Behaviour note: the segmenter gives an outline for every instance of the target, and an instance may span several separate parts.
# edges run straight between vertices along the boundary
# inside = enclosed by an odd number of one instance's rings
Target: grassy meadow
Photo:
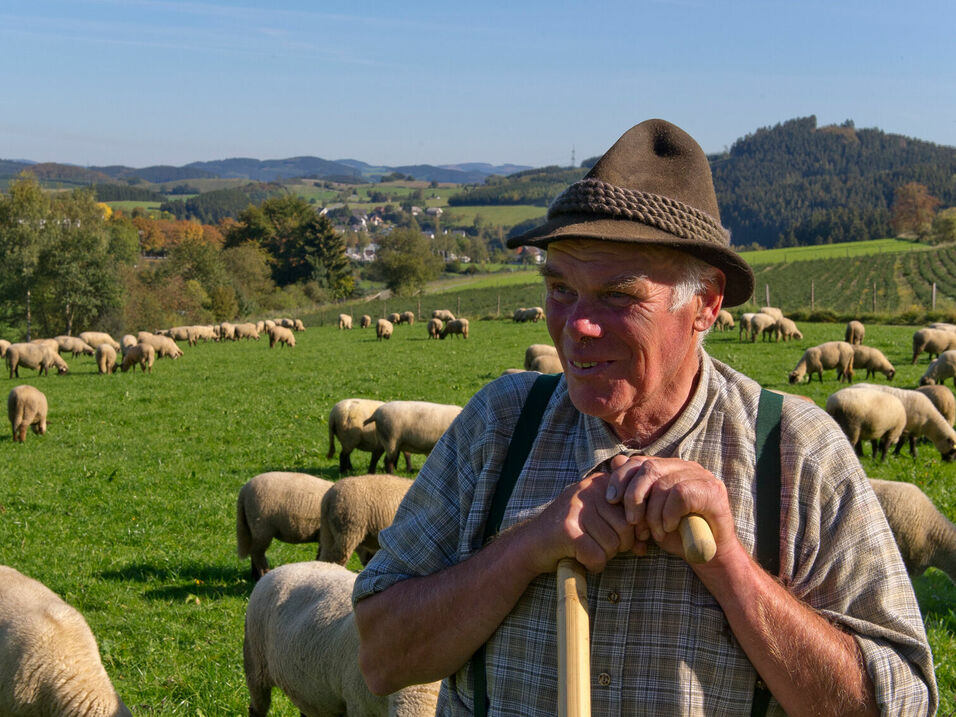
[[[517,305],[533,305],[538,291],[492,285],[461,293],[464,313],[472,319],[470,339],[427,340],[424,322],[397,326],[391,342],[378,342],[371,330],[338,331],[326,315],[305,316],[308,331],[297,334],[297,347],[269,349],[266,340],[184,347],[183,358],[158,360],[151,374],[97,375],[92,357],[68,358],[70,375],[41,377],[23,370],[20,379],[3,378],[9,387],[29,383],[45,391],[50,404],[49,433],[20,445],[0,436],[0,561],[42,581],[83,613],[97,637],[107,670],[134,715],[238,715],[248,710],[241,655],[243,615],[250,590],[248,561],[238,561],[235,545],[235,497],[241,484],[267,469],[303,471],[329,479],[337,478],[337,458],[328,459],[327,413],[337,400],[354,396],[464,404],[472,394],[506,368],[520,366],[526,345],[549,340],[544,325],[478,319],[471,307],[487,307],[492,296],[505,292],[502,314],[507,317]],[[807,346],[842,337],[843,324],[800,324],[807,338],[796,343],[739,343],[736,331],[715,333],[706,340],[711,353],[771,388],[801,391],[821,404],[839,386],[832,371],[820,381],[791,388],[786,376]],[[932,569],[914,582],[934,651],[944,705],[956,703],[956,587],[941,573]],[[907,452],[882,464],[867,455],[861,461],[870,476],[913,481],[952,519],[956,518],[956,464],[945,464],[928,443],[914,460]],[[893,385],[914,386],[925,368],[925,356],[916,367],[909,364],[911,326],[867,327],[867,342],[882,349],[900,371]],[[295,546],[274,542],[268,553],[272,565],[315,558],[315,545]],[[423,298],[423,314],[440,305],[456,309],[455,294]],[[276,690],[272,714],[295,715],[299,713]],[[418,309],[414,300],[394,301],[387,310]],[[377,315],[382,307],[374,302],[352,312]],[[352,462],[364,472],[368,455],[358,453]]]

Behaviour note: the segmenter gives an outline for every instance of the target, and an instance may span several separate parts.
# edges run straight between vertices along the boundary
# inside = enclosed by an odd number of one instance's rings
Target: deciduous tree
[[[897,236],[914,235],[919,238],[925,237],[931,228],[936,208],[940,205],[940,200],[930,195],[925,185],[915,182],[910,182],[898,187],[894,194],[894,201],[892,206],[890,223]]]
[[[438,277],[443,265],[442,259],[433,252],[427,239],[419,232],[409,229],[397,229],[381,240],[376,259],[369,268],[376,279],[383,281],[390,290],[399,295],[410,295],[422,290],[427,282]]]

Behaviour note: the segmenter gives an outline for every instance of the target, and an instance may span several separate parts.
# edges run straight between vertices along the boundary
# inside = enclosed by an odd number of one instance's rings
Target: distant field
[[[158,212],[160,207],[161,203],[156,201],[127,200],[117,201],[105,202],[113,211],[120,210],[126,214],[130,214],[134,208],[139,207],[151,212]]]
[[[845,258],[877,254],[907,252],[926,247],[913,242],[895,239],[880,239],[869,241],[831,244],[825,245],[741,252],[741,255],[751,266],[818,259]]]
[[[470,224],[475,216],[481,217],[482,221],[490,225],[510,227],[530,219],[544,217],[548,211],[546,207],[527,205],[504,205],[502,206],[458,206],[446,208],[442,220],[446,225],[457,224]]]

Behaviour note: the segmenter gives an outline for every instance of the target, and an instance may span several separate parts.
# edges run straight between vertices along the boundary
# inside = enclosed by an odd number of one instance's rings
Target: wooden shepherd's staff
[[[587,609],[587,593],[586,574],[583,566],[571,557],[560,560],[557,567],[557,626],[559,682],[558,711],[559,717],[590,717],[589,619]],[[706,521],[699,515],[691,514],[681,519],[679,529],[686,557],[689,562],[700,563],[709,561],[717,550],[712,532]]]

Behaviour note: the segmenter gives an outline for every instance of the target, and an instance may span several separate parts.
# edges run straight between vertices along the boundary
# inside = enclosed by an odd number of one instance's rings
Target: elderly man
[[[511,242],[548,248],[543,274],[547,288],[547,323],[565,373],[541,413],[530,454],[516,469],[505,458],[536,373],[504,376],[476,394],[427,460],[390,529],[380,534],[381,550],[358,578],[354,594],[363,672],[373,692],[388,693],[404,685],[444,678],[439,714],[555,715],[556,709],[555,564],[571,556],[588,568],[593,712],[600,715],[931,714],[938,704],[932,661],[915,597],[883,514],[844,435],[818,407],[787,397],[773,415],[758,384],[708,356],[700,344],[722,305],[737,306],[752,296],[753,276],[722,230],[707,159],[692,138],[670,123],[652,119],[627,131],[586,176],[556,199],[543,226]],[[686,562],[676,527],[690,512],[704,516],[714,534],[717,554],[704,565]],[[487,541],[485,530],[503,476],[514,476],[497,535]]]

